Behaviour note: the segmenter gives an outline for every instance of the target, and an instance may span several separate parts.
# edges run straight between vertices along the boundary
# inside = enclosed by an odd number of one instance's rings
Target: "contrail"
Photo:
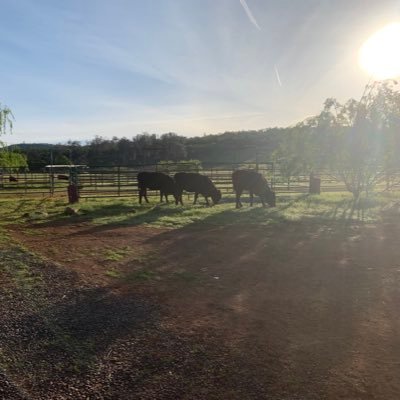
[[[274,65],[274,68],[276,76],[279,86],[283,87],[282,86],[282,84],[278,70],[276,65]]]
[[[246,2],[246,0],[240,0],[240,2],[246,13],[249,19],[258,30],[262,30],[261,29],[251,11],[248,6]]]

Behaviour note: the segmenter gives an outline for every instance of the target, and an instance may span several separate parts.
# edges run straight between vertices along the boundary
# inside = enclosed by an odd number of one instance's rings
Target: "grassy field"
[[[18,223],[23,223],[27,221],[53,221],[72,218],[97,224],[147,225],[165,227],[180,227],[193,223],[199,223],[234,224],[238,223],[255,224],[266,224],[292,221],[313,220],[342,222],[349,221],[373,222],[380,218],[380,212],[398,201],[400,197],[399,193],[391,193],[377,194],[361,200],[359,206],[354,207],[351,194],[344,193],[327,193],[320,195],[301,195],[297,194],[278,196],[277,208],[262,208],[257,204],[253,207],[248,207],[248,203],[240,210],[235,209],[233,196],[215,207],[207,207],[203,204],[194,206],[187,200],[185,206],[176,206],[171,202],[167,204],[159,204],[154,198],[150,204],[139,205],[134,199],[87,199],[72,207],[78,210],[78,215],[72,217],[65,214],[65,209],[68,205],[65,199],[56,198],[30,199],[0,199],[0,208],[1,224]]]

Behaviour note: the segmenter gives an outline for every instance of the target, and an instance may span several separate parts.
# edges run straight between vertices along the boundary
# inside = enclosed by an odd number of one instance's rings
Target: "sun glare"
[[[374,78],[379,80],[386,79],[395,78],[400,76],[400,23],[393,23],[386,26],[369,37],[360,48],[359,55],[359,64],[364,70]]]

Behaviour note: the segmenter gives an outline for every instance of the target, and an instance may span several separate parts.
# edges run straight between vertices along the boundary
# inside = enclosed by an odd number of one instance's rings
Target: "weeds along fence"
[[[310,176],[305,174],[288,177],[282,173],[279,164],[267,163],[204,164],[200,167],[189,163],[169,163],[167,164],[138,165],[132,166],[94,166],[77,171],[75,178],[79,189],[79,198],[120,197],[134,197],[138,195],[137,174],[142,171],[158,171],[167,173],[172,176],[177,172],[184,171],[199,172],[210,177],[224,196],[233,194],[233,190],[231,178],[233,170],[247,168],[255,169],[264,175],[273,188],[278,194],[301,193],[309,193]],[[3,169],[0,173],[0,197],[15,196],[66,196],[71,177],[71,173],[58,174],[48,170],[35,171]],[[321,181],[321,192],[337,192],[346,191],[346,186],[338,177],[326,170],[322,170],[315,174]],[[382,173],[376,188],[379,191],[400,189],[400,170]],[[148,191],[149,196],[159,196],[158,191]]]

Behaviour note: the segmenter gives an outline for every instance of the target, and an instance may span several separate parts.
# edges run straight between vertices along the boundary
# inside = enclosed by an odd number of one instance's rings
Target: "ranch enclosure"
[[[264,175],[273,189],[277,194],[302,193],[309,193],[311,174],[298,174],[286,177],[279,164],[271,162],[265,163],[204,164],[200,167],[192,164],[183,162],[175,163],[171,162],[165,165],[154,164],[130,166],[96,166],[90,167],[82,166],[76,169],[66,166],[62,168],[56,165],[35,171],[30,171],[26,169],[11,169],[3,168],[0,177],[0,197],[18,195],[31,196],[66,195],[71,177],[78,186],[80,198],[111,197],[129,197],[138,195],[137,180],[137,174],[142,171],[155,171],[164,172],[172,176],[177,172],[198,172],[208,176],[221,191],[223,196],[233,194],[232,181],[232,172],[237,169],[250,168],[258,171]],[[346,186],[338,173],[325,169],[313,172],[313,177],[320,180],[319,184],[322,192],[341,192],[346,191]],[[383,169],[378,175],[375,190],[379,192],[394,190],[400,187],[400,171],[393,169],[389,171]],[[157,192],[149,190],[149,196],[158,196]]]
[[[200,1],[5,0],[1,4],[0,185],[0,400],[400,400],[400,0],[370,1],[278,1],[246,0]]]

